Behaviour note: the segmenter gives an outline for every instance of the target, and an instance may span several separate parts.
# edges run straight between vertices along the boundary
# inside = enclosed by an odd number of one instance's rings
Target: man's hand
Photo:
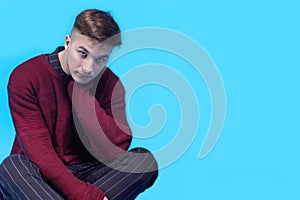
[[[107,200],[109,199],[105,196],[103,200]]]

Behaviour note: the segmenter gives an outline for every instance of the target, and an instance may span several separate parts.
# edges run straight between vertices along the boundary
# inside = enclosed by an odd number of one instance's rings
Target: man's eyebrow
[[[89,52],[85,47],[81,46],[78,47],[80,48],[86,52],[86,53],[90,53]]]
[[[77,47],[80,48],[85,51],[85,52],[89,54],[89,52],[85,47],[81,46]],[[107,58],[110,56],[108,55],[101,55],[103,56],[99,56],[99,58]]]
[[[107,55],[101,55],[103,56],[99,56],[99,58],[106,58],[110,56]]]

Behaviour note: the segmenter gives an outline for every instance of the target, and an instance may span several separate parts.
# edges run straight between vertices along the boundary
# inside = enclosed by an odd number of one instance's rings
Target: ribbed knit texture
[[[78,180],[65,166],[90,161],[95,159],[85,148],[78,136],[73,117],[72,110],[72,105],[75,110],[75,115],[80,123],[80,129],[86,134],[86,138],[91,140],[90,145],[92,151],[96,157],[107,160],[111,160],[123,153],[119,149],[127,150],[131,141],[131,133],[127,123],[125,115],[124,90],[118,79],[110,69],[106,68],[101,77],[95,95],[91,95],[89,89],[75,83],[71,78],[63,77],[52,68],[47,61],[45,55],[41,55],[27,61],[16,68],[11,75],[8,86],[9,102],[11,112],[16,131],[16,137],[11,154],[17,153],[26,155],[29,159],[37,165],[44,176],[54,187],[68,199],[103,199],[105,194],[99,189],[91,184]],[[94,110],[96,118],[90,119],[90,113]],[[73,90],[75,92],[73,97],[74,103],[71,102]],[[101,126],[100,132],[95,126]],[[109,141],[118,146],[111,145]]]

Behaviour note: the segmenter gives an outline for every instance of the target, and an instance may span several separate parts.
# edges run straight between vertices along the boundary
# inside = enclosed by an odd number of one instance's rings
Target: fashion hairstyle
[[[82,11],[80,14],[77,15],[75,22],[73,26],[72,31],[77,31],[81,34],[86,36],[92,39],[96,40],[100,42],[104,42],[113,46],[116,46],[121,45],[121,38],[120,29],[118,25],[109,12],[107,12],[95,9],[90,9]]]

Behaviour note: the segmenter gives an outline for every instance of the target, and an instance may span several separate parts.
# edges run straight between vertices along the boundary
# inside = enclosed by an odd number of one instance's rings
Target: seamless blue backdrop
[[[211,153],[201,161],[197,156],[210,120],[210,104],[209,95],[200,76],[196,82],[193,72],[172,62],[169,55],[152,52],[139,56],[140,51],[114,63],[111,68],[120,76],[136,65],[151,62],[166,63],[180,69],[192,83],[199,96],[201,119],[196,137],[189,149],[173,164],[161,170],[158,180],[152,188],[141,195],[138,199],[206,199],[210,200],[229,199],[233,200],[300,199],[299,187],[300,181],[299,143],[300,139],[299,115],[300,111],[299,79],[300,69],[299,54],[300,40],[299,15],[300,4],[297,0],[273,1],[268,0],[260,1],[214,0],[210,1],[194,0],[179,1],[175,0],[156,0],[148,1],[128,0],[124,1],[114,0],[93,1],[89,0],[75,2],[54,0],[50,2],[32,1],[1,0],[0,7],[1,40],[0,69],[0,162],[9,154],[15,132],[9,112],[6,87],[10,72],[20,63],[38,54],[50,52],[57,46],[63,44],[64,37],[70,30],[75,16],[85,8],[97,8],[110,11],[121,26],[122,31],[145,27],[161,27],[175,30],[191,37],[206,49],[218,67],[223,79],[227,95],[227,109],[226,122],[220,139]],[[159,87],[150,86],[143,89],[149,92],[137,91],[129,103],[128,113],[136,123],[148,124],[147,109],[155,103],[164,104],[170,120],[156,138],[144,139],[134,139],[133,146],[145,146],[151,150],[156,150],[171,141],[176,135],[180,113],[175,97]],[[160,96],[145,98],[151,91]]]

